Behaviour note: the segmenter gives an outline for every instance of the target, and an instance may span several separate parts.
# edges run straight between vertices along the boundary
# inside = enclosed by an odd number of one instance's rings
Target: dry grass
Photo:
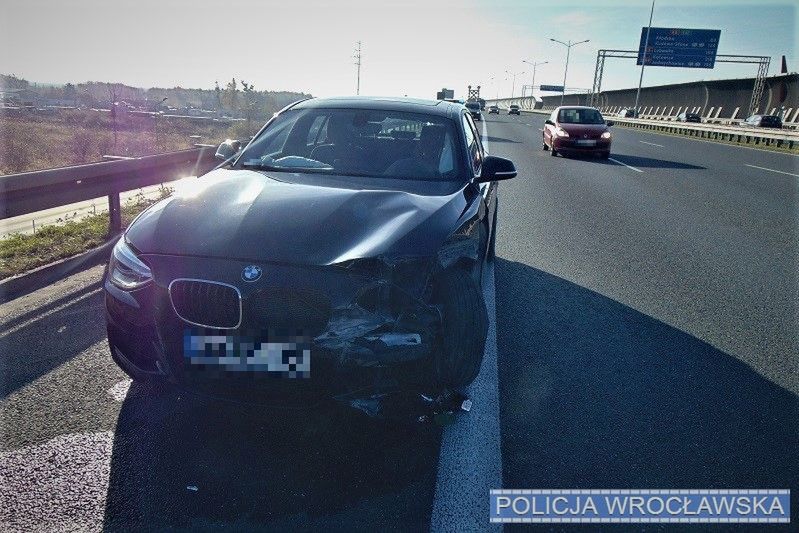
[[[189,148],[196,142],[215,144],[229,137],[243,139],[255,133],[261,124],[248,124],[241,122],[229,124],[147,116],[124,115],[117,118],[116,135],[113,121],[108,112],[88,110],[61,110],[47,116],[25,111],[18,115],[0,115],[0,175],[85,163],[102,160],[102,155],[141,156]],[[192,135],[200,135],[199,139],[191,138]]]
[[[189,119],[170,119],[128,115],[118,118],[115,135],[113,122],[108,113],[89,110],[66,110],[47,115],[25,112],[17,116],[0,115],[0,175],[65,166],[102,160],[102,155],[141,156],[187,148],[198,142],[214,144],[228,138],[245,139],[255,133],[260,125],[238,122],[233,125],[209,122],[198,123]],[[57,225],[45,226],[32,235],[15,234],[0,240],[0,278],[5,278],[87,250],[107,240],[108,214],[102,213]],[[123,224],[128,223],[138,213],[153,202],[141,196],[123,205]],[[169,189],[163,189],[162,196],[168,194]],[[191,138],[190,135],[200,135],[200,139]]]

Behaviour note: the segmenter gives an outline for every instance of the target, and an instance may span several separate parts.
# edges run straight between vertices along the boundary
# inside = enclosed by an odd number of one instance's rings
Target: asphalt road
[[[500,188],[501,222],[497,241],[496,288],[503,478],[505,488],[793,488],[799,484],[799,345],[797,338],[797,218],[799,171],[797,157],[614,127],[613,161],[552,157],[541,149],[541,116],[499,116],[487,124],[493,153],[515,160],[520,175]]]
[[[448,429],[381,424],[347,411],[275,412],[206,400],[155,387],[130,384],[107,356],[98,268],[88,270],[0,307],[0,530],[240,529],[415,530],[467,530],[458,517],[474,512],[474,504],[454,496],[456,487],[487,498],[496,467],[508,488],[799,488],[799,372],[797,332],[797,157],[615,128],[613,160],[552,158],[540,148],[540,116],[489,118],[486,136],[491,153],[514,159],[520,176],[500,185],[500,228],[489,302],[496,310],[485,365],[474,392],[475,409]]]

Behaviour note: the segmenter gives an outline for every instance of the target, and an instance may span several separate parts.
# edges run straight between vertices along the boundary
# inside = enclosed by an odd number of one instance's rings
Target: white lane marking
[[[501,531],[501,527],[494,524],[489,525],[486,518],[489,514],[489,500],[487,496],[492,488],[502,488],[502,470],[500,436],[496,325],[494,262],[488,263],[485,278],[484,296],[489,318],[489,325],[483,362],[477,378],[464,392],[472,401],[471,411],[457,414],[454,423],[443,429],[430,528],[432,532],[466,531]]]
[[[125,398],[132,383],[132,379],[125,379],[118,382],[111,387],[107,392],[115,401],[120,402],[124,401]]]
[[[799,174],[791,173],[783,171],[757,166],[755,165],[745,164],[745,166],[758,169],[787,175],[797,177],[799,177]]]
[[[662,145],[645,141],[638,141],[641,143],[655,146],[660,147],[664,147],[664,145]]]
[[[486,153],[489,153],[489,144],[487,138],[488,138],[486,122],[484,120],[482,123],[482,138],[481,140]]]
[[[640,173],[643,173],[643,171],[627,164],[612,158],[608,158],[609,160],[633,170]]]

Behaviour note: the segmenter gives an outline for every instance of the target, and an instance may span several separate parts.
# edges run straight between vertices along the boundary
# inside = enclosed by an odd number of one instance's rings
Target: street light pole
[[[496,76],[493,76],[489,78],[489,81],[493,82],[495,86],[496,90],[496,95],[495,100],[498,101],[499,88],[499,84],[496,80]]]
[[[356,91],[356,95],[359,95],[360,91],[360,82],[361,60],[361,43],[360,39],[357,43],[357,47],[353,56],[356,61],[355,64],[357,66]]]
[[[653,12],[654,10],[655,0],[653,0],[650,13],[649,25],[648,25],[645,39],[645,43],[644,50],[642,56],[641,73],[640,71],[639,84],[637,90],[634,110],[635,116],[634,118],[638,118],[638,110],[639,100],[647,54],[648,50],[648,46],[651,26],[652,26]]]
[[[586,43],[590,41],[589,39],[573,43],[569,40],[568,42],[564,42],[553,38],[550,38],[551,41],[561,44],[567,47],[567,54],[564,74],[563,87],[562,92],[561,101],[560,105],[562,106],[564,101],[569,59],[570,55],[570,49],[574,46],[580,44]]]
[[[536,107],[535,106],[534,90],[535,84],[536,67],[540,65],[547,64],[549,61],[537,62],[538,63],[525,60],[522,60],[522,62],[532,66],[533,68],[533,72],[531,90],[531,97],[533,105],[532,108]]]
[[[505,71],[508,75],[512,76],[512,92],[511,97],[512,99],[515,95],[515,80],[517,75],[521,75],[525,73],[526,72],[518,72],[512,73],[507,70]]]

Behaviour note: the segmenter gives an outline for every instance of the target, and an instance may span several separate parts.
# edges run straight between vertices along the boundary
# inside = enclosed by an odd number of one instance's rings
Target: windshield
[[[595,109],[590,109],[573,108],[560,110],[558,117],[558,122],[562,123],[583,124],[604,124],[604,120],[601,114]]]
[[[437,180],[454,180],[463,175],[456,143],[457,135],[453,122],[442,117],[391,111],[310,108],[290,110],[279,115],[243,153],[235,164],[235,168],[249,168],[285,172],[342,174],[352,176]]]

